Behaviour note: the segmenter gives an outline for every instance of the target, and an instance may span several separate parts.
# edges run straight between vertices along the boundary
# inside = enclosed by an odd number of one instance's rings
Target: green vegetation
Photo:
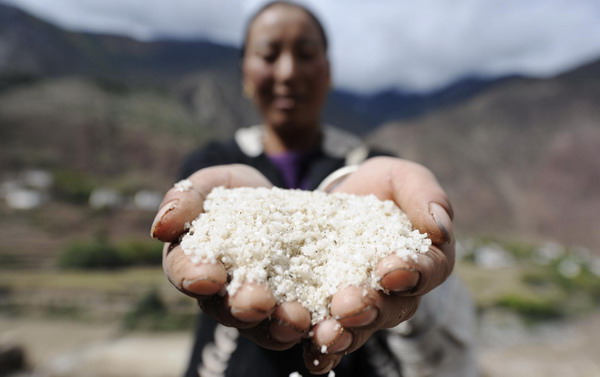
[[[464,257],[457,265],[457,273],[464,280],[471,291],[480,310],[507,309],[516,313],[528,323],[565,318],[596,309],[600,306],[600,277],[591,270],[592,256],[558,245],[538,245],[521,241],[503,240],[486,237],[470,241],[463,251]],[[481,254],[486,252],[486,248],[492,249],[494,253],[503,253],[503,262],[497,267],[483,267],[478,265]]]
[[[95,186],[94,179],[89,175],[75,170],[61,169],[54,172],[54,192],[57,197],[70,203],[79,204],[87,203],[89,197]]]
[[[507,240],[509,241],[499,242],[500,245],[511,254],[518,260],[523,261],[530,261],[536,252],[537,246],[531,243],[518,240]]]
[[[142,296],[128,313],[123,317],[123,325],[125,329],[130,330],[170,331],[186,329],[192,328],[197,314],[190,312],[178,313],[169,308],[161,297],[157,289],[152,289]]]
[[[60,268],[69,269],[113,269],[125,266],[125,261],[115,246],[104,240],[96,240],[98,241],[78,242],[70,244],[59,256],[57,263]]]
[[[546,297],[530,297],[526,295],[522,295],[518,293],[508,294],[499,298],[496,304],[497,307],[505,308],[515,312],[524,318],[528,322],[530,323],[543,320],[558,319],[564,317],[564,312],[561,305],[562,301]]]
[[[167,281],[161,268],[153,267],[143,268],[131,268],[109,271],[67,271],[7,270],[0,274],[0,314],[8,316],[53,318],[66,318],[88,322],[119,322],[126,331],[163,331],[188,330],[193,328],[198,311],[196,301],[181,294]]]
[[[60,270],[3,270],[0,276],[0,312],[7,315],[46,316],[98,321],[119,321],[125,330],[144,331],[168,331],[192,328],[198,308],[195,300],[183,295],[171,286],[160,267],[162,246],[160,242],[142,239],[111,240],[99,233],[95,237],[68,244],[60,255]],[[471,291],[479,311],[507,310],[517,314],[528,324],[552,320],[570,319],[600,307],[600,278],[583,252],[562,247],[559,253],[542,252],[543,245],[529,245],[525,243],[506,243],[491,239],[484,242],[477,240],[469,244],[466,257],[458,261],[456,271]],[[513,264],[494,268],[481,266],[474,254],[483,252],[480,247],[490,245],[497,251],[498,247],[513,257]],[[504,245],[518,245],[509,248]]]
[[[133,196],[140,190],[155,190],[164,191],[170,187],[165,187],[172,181],[167,181],[159,174],[155,172],[139,171],[131,171],[129,172],[112,176],[109,178],[103,179],[102,183],[104,187],[111,188],[115,190],[122,195],[127,196]]]
[[[21,290],[30,292],[43,290],[58,291],[84,291],[94,295],[101,294],[114,295],[140,294],[140,289],[146,291],[146,287],[153,287],[161,284],[175,295],[180,296],[165,278],[161,267],[136,267],[109,271],[100,270],[3,270],[0,276],[0,294],[4,293],[11,294]]]
[[[162,259],[162,244],[152,240],[145,240],[131,239],[122,241],[118,243],[114,243],[102,237],[98,237],[90,241],[80,241],[69,244],[59,256],[57,263],[60,268],[67,269],[112,269],[135,266],[160,266]]]
[[[129,239],[117,243],[116,248],[123,261],[126,266],[160,266],[162,262],[162,243],[154,240],[149,240]]]

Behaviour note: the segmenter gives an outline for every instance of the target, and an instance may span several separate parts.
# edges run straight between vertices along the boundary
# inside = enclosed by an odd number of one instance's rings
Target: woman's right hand
[[[170,282],[181,292],[197,299],[202,311],[224,325],[238,328],[241,333],[263,347],[276,350],[281,350],[289,348],[300,341],[310,329],[310,313],[298,303],[292,302],[276,306],[275,299],[268,286],[254,283],[246,283],[232,296],[227,295],[225,288],[227,281],[227,271],[221,263],[204,263],[194,264],[184,253],[178,241],[186,230],[186,224],[190,224],[203,210],[204,200],[213,188],[221,186],[226,188],[247,187],[271,187],[272,185],[260,172],[246,165],[222,165],[199,170],[188,178],[191,184],[189,189],[171,188],[164,197],[152,226],[151,236],[165,242],[163,253],[163,268]]]

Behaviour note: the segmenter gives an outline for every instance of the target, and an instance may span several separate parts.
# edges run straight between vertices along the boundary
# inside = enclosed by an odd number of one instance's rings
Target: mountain
[[[119,81],[140,83],[147,80],[154,84],[165,80],[177,78],[197,71],[212,70],[222,72],[236,71],[238,54],[236,49],[219,45],[204,41],[172,41],[140,42],[126,37],[67,31],[36,18],[16,8],[0,4],[0,76],[16,75],[40,77],[63,75],[85,75]]]
[[[168,41],[140,42],[127,37],[67,31],[32,16],[16,8],[0,4],[0,136],[0,166],[8,171],[29,166],[45,166],[50,168],[67,165],[72,168],[110,174],[114,165],[132,171],[146,165],[142,162],[146,155],[161,155],[151,167],[165,168],[159,161],[178,161],[183,153],[211,138],[227,138],[236,128],[257,122],[258,117],[252,105],[242,96],[238,49],[202,41]],[[324,115],[325,121],[364,135],[385,120],[415,115],[469,96],[488,85],[485,81],[473,81],[427,96],[409,95],[390,91],[372,96],[362,96],[354,93],[335,91],[330,95]],[[183,146],[171,154],[155,151],[160,139],[169,144]],[[145,149],[154,153],[142,153]]]
[[[337,104],[341,107],[353,109],[352,116],[361,116],[365,125],[371,125],[368,130],[380,125],[385,122],[392,120],[414,118],[429,112],[458,103],[502,82],[511,78],[503,77],[494,79],[473,77],[466,77],[438,90],[424,94],[402,92],[397,89],[384,90],[371,95],[358,95],[354,93],[341,90],[334,91],[330,97],[330,102]]]
[[[202,41],[167,41],[141,42],[125,37],[66,31],[9,6],[0,5],[0,170],[4,175],[32,168],[75,171],[100,184],[133,190],[141,188],[164,189],[175,177],[183,156],[209,139],[229,137],[236,128],[259,120],[252,106],[242,95],[237,49]],[[371,144],[425,164],[433,170],[448,191],[456,208],[458,232],[508,235],[536,239],[547,239],[597,249],[600,237],[595,228],[600,222],[600,195],[596,195],[600,180],[600,109],[600,62],[594,62],[554,78],[537,80],[520,77],[493,79],[467,78],[435,93],[418,95],[390,90],[368,96],[336,90],[329,97],[324,120],[364,135]]]
[[[150,42],[141,42],[126,37],[66,31],[29,15],[18,9],[0,3],[0,89],[16,84],[42,78],[79,75],[98,80],[108,85],[155,86],[182,89],[175,92],[188,106],[193,113],[202,113],[205,109],[198,109],[197,99],[190,102],[190,98],[207,91],[199,87],[206,86],[216,91],[215,98],[206,98],[220,114],[236,113],[229,121],[220,120],[214,126],[222,129],[216,133],[222,137],[227,136],[233,129],[257,120],[256,115],[241,95],[238,49],[203,41],[182,41],[166,40]],[[428,94],[403,93],[395,90],[384,91],[371,95],[363,95],[341,90],[333,90],[324,111],[324,120],[360,134],[365,134],[383,122],[394,119],[416,116],[436,108],[446,106],[471,96],[495,84],[497,80],[466,78],[439,91]],[[212,114],[200,114],[200,118],[215,119]]]
[[[600,238],[597,228],[600,223],[600,147],[600,60],[553,78],[540,80],[520,78],[507,80],[462,103],[415,119],[387,123],[370,136],[370,143],[424,164],[432,169],[448,192],[456,208],[458,230],[468,233],[507,234],[538,239],[552,239],[574,245],[582,245],[597,251]]]
[[[238,127],[256,119],[253,107],[242,97],[239,83],[238,60],[239,53],[236,49],[203,41],[171,41],[141,42],[125,37],[66,31],[29,15],[16,8],[0,4],[0,136],[0,167],[7,171],[33,166],[52,168],[60,166],[109,174],[113,165],[131,171],[143,166],[160,169],[169,161],[171,170],[180,162],[183,153],[211,138],[226,138]],[[156,165],[140,161],[154,155]],[[180,145],[169,153],[167,145]]]

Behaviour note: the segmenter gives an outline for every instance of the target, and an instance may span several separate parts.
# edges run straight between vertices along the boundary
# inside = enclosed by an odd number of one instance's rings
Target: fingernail
[[[255,308],[245,309],[240,309],[235,307],[231,307],[231,314],[236,318],[244,322],[248,322],[249,323],[261,321],[266,318],[271,314],[272,310],[267,311],[262,309]]]
[[[219,292],[223,284],[214,280],[210,280],[205,278],[199,278],[197,279],[186,279],[182,281],[182,286],[185,290],[198,295],[206,296],[215,294]]]
[[[155,238],[156,238],[156,232],[157,228],[165,214],[176,208],[177,205],[179,201],[179,199],[174,199],[164,204],[159,210],[153,221],[153,223],[151,229],[151,236]]]
[[[331,360],[321,369],[317,371],[314,372],[316,373],[326,373],[332,370],[335,364],[335,360]]]
[[[323,374],[328,372],[332,370],[335,364],[335,360],[327,356],[323,357],[324,356],[316,356],[311,362],[313,367],[310,368],[312,374]]]
[[[353,335],[350,331],[346,329],[342,329],[341,333],[335,339],[332,344],[325,347],[326,353],[336,353],[341,352],[349,348],[352,343],[353,339]]]
[[[367,307],[358,312],[347,315],[337,320],[344,326],[347,327],[360,327],[365,326],[373,322],[378,315],[378,308],[371,306],[367,306]]]
[[[402,268],[397,268],[386,273],[382,277],[380,283],[384,288],[397,293],[402,292],[410,291],[414,289],[418,283],[420,278],[420,274],[417,270],[413,268],[409,268],[401,267]]]
[[[270,333],[273,339],[277,341],[282,343],[286,343],[298,340],[302,338],[304,331],[292,325],[285,321],[279,320],[274,320],[269,326]]]
[[[452,221],[447,211],[439,203],[432,202],[429,206],[430,213],[439,229],[443,238],[444,239],[438,240],[432,240],[435,241],[439,241],[435,243],[452,243],[452,237],[450,231],[452,228]]]

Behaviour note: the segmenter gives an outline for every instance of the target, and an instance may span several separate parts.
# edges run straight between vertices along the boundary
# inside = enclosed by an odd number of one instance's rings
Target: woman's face
[[[329,65],[323,40],[318,27],[307,13],[296,7],[282,5],[269,8],[259,15],[250,26],[243,61],[244,87],[249,91],[267,126],[274,127],[311,127],[318,126],[321,108],[325,100],[329,88],[330,76]]]

